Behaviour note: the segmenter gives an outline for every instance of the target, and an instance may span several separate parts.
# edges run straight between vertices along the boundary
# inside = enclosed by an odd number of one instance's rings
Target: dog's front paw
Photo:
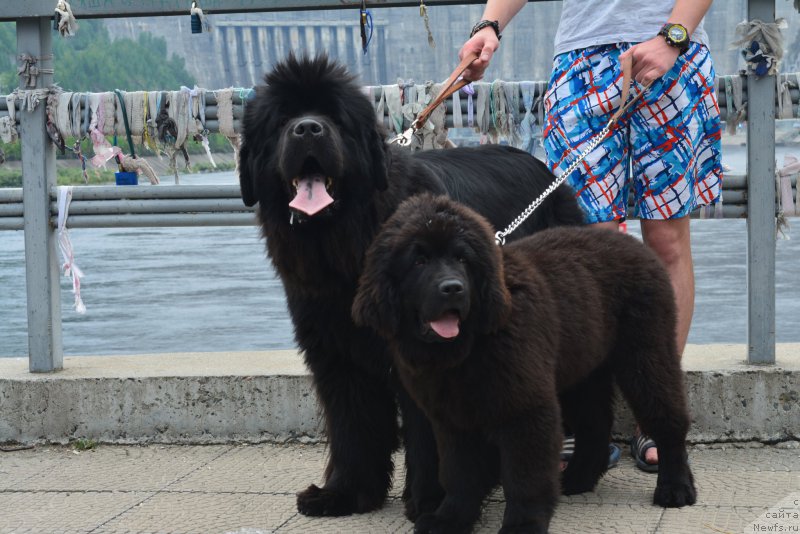
[[[421,515],[415,523],[414,534],[468,534],[471,530],[470,526],[460,525],[437,515],[428,513]]]
[[[654,492],[653,503],[663,507],[681,507],[696,504],[697,493],[693,482],[690,478],[686,480],[664,483],[658,483]]]
[[[297,509],[301,514],[309,516],[343,516],[352,514],[357,512],[357,501],[356,496],[350,493],[324,488],[320,488],[312,483],[306,490],[302,491],[297,494]]]
[[[364,513],[373,511],[382,507],[386,495],[379,492],[361,492],[347,491],[327,487],[321,488],[313,484],[297,494],[297,509],[301,514],[309,516],[343,516],[355,513]]]

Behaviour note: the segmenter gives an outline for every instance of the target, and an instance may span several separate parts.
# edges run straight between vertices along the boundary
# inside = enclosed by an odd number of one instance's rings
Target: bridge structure
[[[42,104],[14,109],[22,141],[23,188],[0,192],[0,229],[24,229],[29,353],[29,371],[35,373],[56,371],[64,368],[61,326],[60,274],[55,222],[57,190],[55,148],[46,131],[46,107]],[[747,361],[751,364],[774,364],[776,351],[775,328],[775,152],[776,76],[745,74],[747,129],[747,175],[739,180],[746,191],[747,243],[748,338]],[[67,224],[75,227],[129,225],[252,224],[252,216],[237,203],[238,193],[235,189],[177,186],[152,188],[79,188],[74,197],[83,207],[77,206]],[[52,23],[55,2],[51,0],[0,3],[0,21],[16,21],[18,55],[38,58],[38,73],[33,86],[20,79],[19,94],[45,93],[53,84]],[[188,14],[187,2],[180,0],[72,0],[72,9],[77,18],[150,17]],[[353,0],[206,0],[200,3],[205,10],[216,13],[234,13],[334,9],[359,9],[361,2]],[[772,23],[775,19],[775,0],[747,0],[748,18]],[[370,2],[370,7],[419,7],[418,0],[381,0]],[[477,0],[425,0],[429,6],[484,3]],[[151,207],[165,198],[173,202],[154,216]]]

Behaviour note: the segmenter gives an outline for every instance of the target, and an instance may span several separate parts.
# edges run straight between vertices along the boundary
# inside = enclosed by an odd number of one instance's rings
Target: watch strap
[[[665,40],[669,45],[679,49],[683,53],[689,48],[690,44],[689,32],[686,27],[678,23],[665,23],[657,34],[663,36]],[[670,30],[676,26],[681,28],[686,38],[682,41],[675,41],[670,34]]]
[[[499,27],[499,20],[482,20],[474,25],[472,29],[470,34],[470,38],[474,36],[477,32],[487,27],[491,27],[494,31],[498,40],[502,38]]]

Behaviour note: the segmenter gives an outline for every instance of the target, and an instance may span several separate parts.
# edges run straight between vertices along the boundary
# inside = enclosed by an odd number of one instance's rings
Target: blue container
[[[202,33],[202,22],[199,14],[191,14],[191,33],[196,34]]]
[[[115,175],[116,185],[138,185],[138,173],[134,172],[116,172]]]

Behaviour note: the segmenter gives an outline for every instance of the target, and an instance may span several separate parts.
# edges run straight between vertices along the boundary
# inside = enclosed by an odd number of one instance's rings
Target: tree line
[[[196,79],[186,71],[184,58],[168,54],[166,40],[146,32],[141,33],[136,40],[126,38],[112,39],[106,26],[101,20],[80,20],[77,35],[68,39],[53,34],[54,82],[66,91],[81,91],[102,92],[117,89],[128,91],[160,89],[178,89],[181,85],[193,86]],[[15,22],[0,23],[0,96],[13,92],[19,86]],[[21,176],[18,169],[2,169],[0,173],[0,186],[19,186]],[[0,144],[7,160],[18,160],[20,156],[19,141],[8,145]],[[221,150],[230,149],[224,144],[215,140]],[[193,152],[203,151],[201,147],[191,147]],[[88,140],[84,149],[90,150]],[[72,158],[71,154],[65,154],[64,158]]]
[[[99,92],[122,89],[127,91],[178,88],[182,85],[193,86],[196,80],[186,71],[184,59],[174,55],[168,56],[166,40],[145,32],[141,33],[135,41],[127,38],[112,39],[102,20],[79,20],[79,28],[75,37],[62,38],[56,34],[53,38],[54,68],[54,82],[66,91],[84,91]],[[16,33],[15,22],[0,23],[0,92],[8,94],[18,87]]]

